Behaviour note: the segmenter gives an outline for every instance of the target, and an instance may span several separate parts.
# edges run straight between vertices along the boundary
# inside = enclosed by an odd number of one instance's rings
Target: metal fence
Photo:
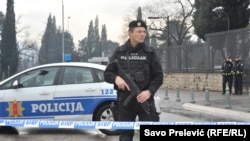
[[[224,60],[225,56],[230,56],[234,59],[235,56],[238,55],[242,58],[241,59],[245,65],[245,67],[248,71],[250,68],[250,29],[248,28],[244,28],[242,29],[232,30],[224,32],[213,33],[209,34],[206,35],[206,43],[210,49],[211,55],[210,65],[221,65],[222,61]],[[212,59],[214,60],[212,63]]]
[[[221,72],[221,66],[226,56],[230,55],[234,59],[235,55],[239,55],[244,64],[245,67],[243,83],[250,86],[250,29],[248,28],[243,28],[245,29],[229,30],[231,31],[212,33],[205,35],[206,41],[204,44],[186,45],[166,47],[162,49],[155,49],[161,58],[163,68],[165,73],[169,73],[178,72],[182,73],[187,72],[185,73],[192,72],[206,73]]]
[[[164,71],[169,72],[214,72],[220,70],[222,64],[226,56],[229,55],[234,59],[235,56],[238,55],[240,56],[245,66],[246,71],[250,70],[250,28],[243,28],[245,29],[240,29],[223,32],[211,33],[206,35],[206,42],[203,44],[196,44],[176,46],[166,47],[162,49],[156,49],[158,54],[161,58],[162,64]]]
[[[209,52],[207,45],[203,44],[197,44],[195,45],[188,45],[176,46],[172,46],[167,48],[161,49],[157,49],[156,48],[157,52],[161,58],[162,64],[163,69],[167,72],[180,72],[201,71],[199,72],[207,71],[208,65],[208,61],[207,63],[208,57],[208,50]]]

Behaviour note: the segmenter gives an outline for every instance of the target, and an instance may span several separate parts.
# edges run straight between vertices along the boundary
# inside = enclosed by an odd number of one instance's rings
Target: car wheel
[[[18,135],[19,134],[18,130],[14,127],[8,126],[0,126],[0,134],[13,134]]]
[[[96,111],[95,114],[93,116],[93,120],[96,121],[114,121],[114,116],[112,115],[114,115],[111,109],[110,108],[111,105],[110,104],[106,104],[97,109],[97,113]],[[119,130],[105,129],[100,129],[101,132],[107,135],[117,135],[121,132]]]

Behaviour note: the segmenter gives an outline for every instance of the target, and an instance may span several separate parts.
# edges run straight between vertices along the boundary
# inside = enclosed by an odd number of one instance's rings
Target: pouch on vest
[[[135,81],[137,82],[141,82],[145,80],[144,77],[144,73],[140,71],[141,72],[136,72],[134,75]]]

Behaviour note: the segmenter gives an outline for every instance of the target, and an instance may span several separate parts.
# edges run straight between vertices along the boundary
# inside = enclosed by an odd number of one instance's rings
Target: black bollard
[[[226,88],[226,104],[225,108],[227,109],[231,109],[230,99],[230,95],[229,88]]]
[[[177,98],[176,101],[180,101],[180,98],[179,87],[176,87]]]
[[[209,88],[207,86],[205,89],[206,98],[205,96],[206,102],[205,106],[206,104],[206,106],[210,106],[209,95]]]
[[[250,112],[250,90],[248,91],[249,97],[249,105],[248,112]]]
[[[165,95],[164,99],[167,100],[169,99],[168,94],[168,87],[166,85],[165,91]]]
[[[195,103],[194,96],[194,88],[192,86],[191,91],[191,99],[190,103]]]

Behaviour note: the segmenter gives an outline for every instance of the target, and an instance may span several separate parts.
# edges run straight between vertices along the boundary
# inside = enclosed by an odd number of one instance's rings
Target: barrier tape
[[[6,119],[0,119],[0,126],[24,127],[48,128],[57,128],[86,129],[111,129],[115,130],[116,129],[140,129],[140,125],[250,125],[250,122],[125,122],[105,121],[64,121],[44,120],[26,120]]]

